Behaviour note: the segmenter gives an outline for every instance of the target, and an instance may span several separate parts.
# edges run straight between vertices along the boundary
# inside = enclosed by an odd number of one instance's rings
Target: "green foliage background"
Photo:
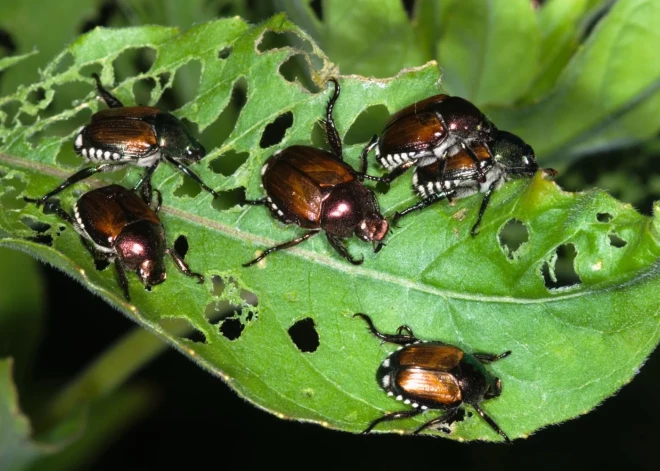
[[[309,2],[143,1],[94,2],[70,0],[57,7],[35,8],[28,2],[5,2],[0,7],[0,27],[11,39],[0,62],[1,180],[0,245],[28,253],[61,268],[125,314],[228,382],[242,396],[279,415],[355,432],[383,413],[397,408],[373,381],[374,370],[387,352],[350,315],[358,311],[369,312],[384,331],[407,322],[423,338],[441,339],[474,351],[514,350],[513,356],[492,368],[504,381],[505,395],[484,407],[512,437],[523,437],[539,428],[585,413],[629,381],[659,341],[657,291],[658,221],[598,190],[570,194],[538,176],[531,182],[513,182],[497,194],[478,239],[466,234],[478,204],[476,198],[434,208],[404,222],[377,258],[358,242],[349,243],[350,251],[366,255],[363,267],[346,266],[320,238],[247,271],[238,267],[264,247],[298,233],[275,223],[261,209],[236,207],[237,189],[245,187],[249,197],[259,197],[258,169],[275,148],[262,149],[258,143],[266,126],[288,110],[295,117],[278,148],[295,143],[323,144],[316,125],[328,96],[322,81],[340,73],[343,92],[335,114],[352,163],[366,140],[400,107],[443,89],[473,100],[502,128],[518,133],[535,147],[541,164],[560,169],[560,183],[570,189],[603,188],[650,213],[660,185],[654,175],[659,115],[660,64],[654,59],[660,40],[652,25],[660,21],[660,5],[650,0],[591,1],[555,0],[534,11],[526,0],[417,2],[411,12],[399,1],[322,2],[322,19]],[[185,233],[190,244],[188,262],[210,280],[202,289],[170,269],[167,282],[148,293],[132,278],[133,307],[124,303],[111,270],[97,272],[75,235],[50,216],[22,203],[21,194],[39,195],[81,164],[69,148],[73,133],[99,105],[88,77],[97,70],[124,102],[157,104],[194,124],[210,154],[195,170],[226,195],[218,204],[169,169],[160,169],[156,180],[167,200],[163,218],[170,241]],[[118,388],[139,365],[163,349],[147,331],[138,331],[125,338],[60,394],[35,406],[34,431],[18,409],[15,385],[29,391],[28,373],[40,335],[43,290],[34,260],[17,252],[1,248],[0,274],[4,276],[0,315],[3,360],[0,369],[1,421],[0,464],[12,468],[68,469],[99,452],[108,438],[148,409],[149,391],[137,386]],[[301,353],[292,343],[287,328],[302,319],[313,318],[322,344],[314,354]],[[412,202],[409,175],[379,199],[386,215]],[[497,440],[486,424],[474,418],[458,423],[452,438]],[[239,340],[229,341],[222,332],[228,320],[245,328]],[[525,222],[526,234],[501,232],[511,218]],[[161,24],[132,29],[96,29],[76,40],[78,34],[98,23],[113,27]],[[35,228],[55,238],[52,248],[34,242]],[[571,287],[548,289],[558,278],[577,283]],[[136,171],[105,177],[130,183]],[[512,253],[502,242],[521,238],[522,244]],[[404,430],[413,425],[394,423],[381,429]],[[74,192],[62,199],[65,207],[75,200]],[[204,336],[201,342],[187,334],[192,329]],[[110,402],[117,413],[103,413]]]

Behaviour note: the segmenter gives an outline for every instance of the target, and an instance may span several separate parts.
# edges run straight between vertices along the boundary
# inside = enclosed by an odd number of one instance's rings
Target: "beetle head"
[[[164,259],[166,249],[163,227],[145,219],[127,226],[116,239],[115,248],[120,261],[127,270],[136,271],[145,286],[152,286],[163,282],[166,278]]]
[[[161,151],[165,153],[178,161],[188,164],[197,162],[203,158],[206,154],[205,149],[189,132],[182,122],[169,113],[162,113],[157,116],[155,127],[158,137],[158,141]]]
[[[492,377],[487,387],[487,389],[484,395],[484,399],[490,399],[495,398],[500,396],[502,392],[502,384],[501,380],[497,377]]]
[[[379,242],[384,239],[389,229],[389,225],[386,219],[380,213],[372,213],[364,219],[361,222],[355,229],[355,234],[361,239],[365,241],[375,241]]]
[[[441,102],[439,111],[450,132],[456,134],[466,141],[471,141],[484,142],[491,139],[497,132],[495,125],[474,105],[463,98],[452,96]]]
[[[512,175],[531,176],[539,169],[535,156],[533,148],[516,135],[505,131],[499,131],[490,145],[491,150],[495,163],[503,166],[508,174]]]

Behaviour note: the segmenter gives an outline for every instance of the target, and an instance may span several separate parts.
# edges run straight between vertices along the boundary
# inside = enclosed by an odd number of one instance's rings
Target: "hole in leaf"
[[[233,52],[233,48],[232,46],[228,46],[221,49],[218,54],[218,58],[222,60],[226,60],[231,54]]]
[[[23,224],[32,230],[38,233],[42,233],[50,229],[51,225],[37,220],[27,216],[20,219]]]
[[[291,32],[283,32],[265,31],[257,45],[257,50],[262,53],[270,50],[279,49],[287,47],[293,47],[310,53],[314,50],[308,42],[296,34]]]
[[[231,318],[223,321],[220,327],[220,332],[228,339],[232,341],[238,339],[242,333],[245,327],[238,318]]]
[[[313,126],[311,136],[311,140],[313,147],[326,150],[329,150],[329,146],[327,140],[327,136],[324,124],[323,125],[321,121],[317,121]]]
[[[600,222],[606,223],[611,221],[613,218],[613,216],[609,213],[598,213],[597,216],[597,220]]]
[[[613,232],[608,235],[610,245],[617,248],[622,248],[626,246],[627,245],[627,241],[621,238],[619,235],[614,232]]]
[[[267,148],[279,143],[284,139],[286,132],[293,124],[293,113],[289,111],[280,115],[271,123],[266,126],[261,138],[260,143],[260,148]]]
[[[74,65],[74,57],[72,53],[68,52],[61,56],[56,64],[53,68],[53,76],[55,76],[63,73]]]
[[[174,250],[184,259],[189,249],[189,245],[186,236],[182,235],[180,235],[176,240],[174,243]]]
[[[319,21],[323,21],[323,7],[322,0],[312,0],[309,5],[316,17]]]
[[[167,109],[171,110],[179,108],[194,99],[200,84],[201,76],[201,62],[197,60],[192,60],[177,69],[170,87],[164,90],[159,106],[162,102],[162,109]]]
[[[384,105],[376,105],[368,108],[362,112],[351,126],[345,137],[344,144],[349,145],[368,142],[375,134],[381,133],[386,124],[389,119],[389,113]]]
[[[6,127],[10,127],[16,120],[19,112],[20,106],[20,102],[13,100],[4,104],[0,109],[0,110],[6,114],[5,118],[4,123]]]
[[[243,187],[225,191],[218,192],[220,197],[213,199],[212,205],[215,209],[220,210],[226,210],[235,206],[245,200],[245,188]]]
[[[507,257],[510,259],[514,259],[516,253],[524,243],[528,242],[529,238],[529,233],[525,224],[516,219],[510,219],[501,229],[498,235],[498,239],[502,249]]]
[[[156,85],[156,79],[149,77],[144,78],[144,79],[136,81],[133,85],[133,91],[135,103],[140,106],[148,106],[151,101],[152,92]]]
[[[201,190],[201,186],[196,182],[190,178],[184,176],[182,183],[173,193],[174,197],[185,198],[193,198],[200,194]]]
[[[153,48],[145,46],[146,47],[128,48],[119,54],[112,64],[115,74],[115,84],[103,84],[107,87],[120,85],[126,80],[147,72],[151,68],[156,57],[156,52]],[[124,92],[117,97],[126,105],[134,104],[134,100],[129,100],[130,97]],[[122,91],[127,90],[125,87]]]
[[[542,269],[545,285],[550,290],[573,286],[581,283],[581,280],[574,267],[574,262],[577,255],[577,251],[574,244],[568,244],[560,245],[550,260],[545,261]]]
[[[215,296],[219,296],[223,293],[225,286],[224,280],[220,276],[216,275],[212,275],[212,284],[213,288],[212,293]]]
[[[221,146],[231,134],[235,127],[241,112],[247,100],[247,93],[248,87],[246,78],[242,77],[234,83],[229,102],[218,118],[208,127],[204,131],[201,136],[201,140],[208,149]]]
[[[258,304],[258,299],[255,294],[250,291],[245,289],[241,289],[239,295],[245,304],[252,306],[257,306]],[[252,312],[249,312],[247,320],[251,320],[252,316]]]
[[[214,172],[227,176],[231,175],[237,171],[239,167],[245,163],[249,156],[249,152],[244,152],[238,153],[232,150],[231,150],[211,161],[209,168]]]
[[[320,89],[316,87],[311,78],[305,56],[301,54],[295,54],[290,57],[280,65],[279,70],[280,74],[289,82],[294,83],[298,83],[308,91],[312,93],[317,93]]]
[[[53,238],[51,235],[47,234],[38,234],[36,235],[31,237],[27,237],[26,240],[27,240],[44,245],[48,246],[52,246]]]
[[[197,343],[206,343],[207,341],[205,336],[200,330],[193,328],[190,332],[183,336],[182,337],[192,342]]]
[[[106,269],[110,266],[110,261],[106,259],[98,259],[94,258],[95,269],[98,271],[102,271]]]
[[[317,350],[320,343],[318,334],[316,330],[314,322],[312,318],[306,318],[296,322],[293,326],[288,329],[288,332],[293,342],[300,351],[306,353],[311,353]]]
[[[27,99],[30,102],[36,105],[39,105],[46,97],[45,89],[41,87],[39,87],[29,92]]]
[[[21,209],[25,207],[27,203],[23,198],[18,196],[26,189],[27,184],[17,177],[8,178],[4,177],[0,186],[0,205],[4,207],[5,210],[10,209]]]

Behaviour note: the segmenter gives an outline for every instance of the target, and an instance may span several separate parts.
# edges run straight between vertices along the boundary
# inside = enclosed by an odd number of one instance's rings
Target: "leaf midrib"
[[[646,271],[622,283],[605,287],[594,286],[583,290],[560,294],[542,298],[517,298],[509,296],[485,295],[479,295],[471,293],[460,293],[431,286],[418,280],[410,280],[362,266],[352,266],[343,261],[299,247],[295,247],[286,251],[283,255],[293,255],[353,276],[359,276],[400,286],[406,289],[450,299],[486,303],[515,304],[521,305],[546,303],[562,301],[591,294],[597,294],[627,285],[633,284],[647,276]],[[277,241],[235,229],[215,220],[193,214],[168,205],[163,205],[161,212],[201,226],[213,229],[237,240],[248,241],[266,247],[276,245]],[[19,168],[37,171],[50,176],[61,178],[66,178],[71,173],[54,166],[0,153],[0,161]],[[89,179],[93,186],[99,187],[105,184],[101,179]],[[246,212],[253,208],[246,208]]]

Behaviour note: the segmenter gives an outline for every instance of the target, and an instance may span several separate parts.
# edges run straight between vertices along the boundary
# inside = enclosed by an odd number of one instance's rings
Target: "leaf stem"
[[[106,396],[114,391],[130,377],[170,346],[154,334],[140,327],[136,327],[121,338],[104,352],[78,375],[73,381],[60,392],[46,409],[40,422],[40,429],[45,430],[56,424],[61,420],[69,416],[73,410],[94,400]],[[186,323],[172,323],[167,330],[174,335],[184,335],[191,327]]]

